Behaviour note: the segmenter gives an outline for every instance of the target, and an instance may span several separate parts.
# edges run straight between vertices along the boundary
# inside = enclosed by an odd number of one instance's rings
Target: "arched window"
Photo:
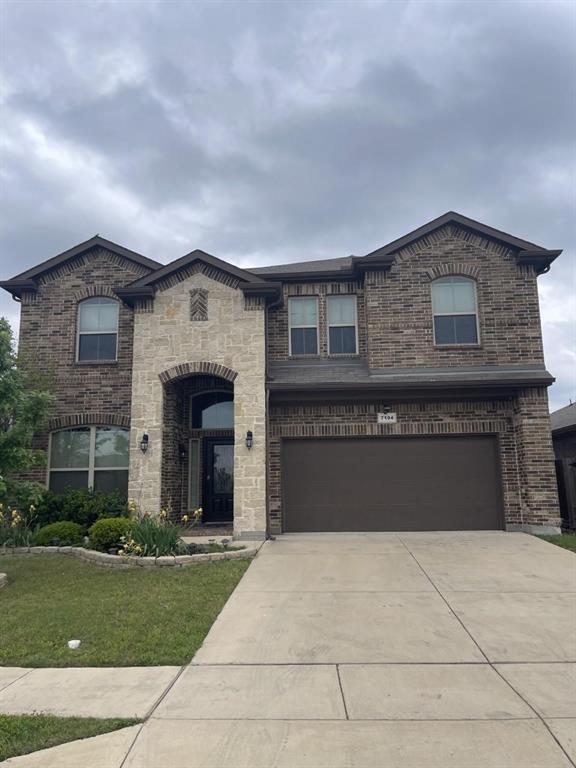
[[[67,489],[92,488],[97,491],[110,492],[116,490],[127,496],[128,486],[129,446],[129,430],[114,426],[83,426],[75,428],[60,430],[50,434],[49,489],[58,493]]]
[[[116,300],[105,297],[93,297],[80,302],[78,310],[78,328],[77,361],[115,361],[117,357],[117,342],[119,305]]]
[[[216,392],[209,392],[193,396],[191,402],[192,406],[191,411],[191,426],[195,429],[234,429],[234,415],[233,392],[218,391]]]
[[[434,320],[434,339],[436,345],[458,345],[477,344],[479,336],[478,329],[476,285],[474,280],[459,276],[452,276],[435,280],[432,284],[432,304]]]

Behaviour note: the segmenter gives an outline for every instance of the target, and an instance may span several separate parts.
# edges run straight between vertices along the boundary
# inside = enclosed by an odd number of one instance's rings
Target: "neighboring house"
[[[370,254],[245,270],[197,250],[165,266],[97,236],[1,284],[21,303],[20,350],[51,376],[56,399],[46,433],[35,441],[49,450],[49,470],[34,475],[57,491],[68,487],[126,488],[142,509],[154,513],[169,505],[175,518],[201,505],[205,524],[233,523],[236,536],[261,537],[286,531],[324,531],[495,529],[553,530],[560,525],[546,388],[554,381],[544,365],[536,279],[559,254],[454,213],[448,213]]]
[[[553,412],[551,416],[552,439],[556,462],[556,467],[562,524],[565,529],[576,530],[576,402],[571,404]]]

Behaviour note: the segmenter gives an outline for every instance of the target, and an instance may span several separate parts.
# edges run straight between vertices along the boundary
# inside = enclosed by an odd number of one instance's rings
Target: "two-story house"
[[[34,476],[56,491],[71,487],[120,488],[151,514],[169,506],[175,518],[202,505],[204,524],[233,523],[235,535],[253,538],[282,532],[499,529],[548,530],[560,526],[546,389],[553,381],[544,364],[536,280],[559,254],[454,213],[448,213],[370,254],[245,270],[197,250],[165,266],[97,236],[0,284],[21,303],[20,350],[51,379],[56,398],[46,432],[35,439],[48,452],[48,467]]]

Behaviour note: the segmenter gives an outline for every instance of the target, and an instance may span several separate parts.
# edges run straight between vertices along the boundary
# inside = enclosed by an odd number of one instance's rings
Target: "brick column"
[[[521,524],[508,525],[508,529],[519,529],[531,532],[558,532],[561,521],[560,516],[549,416],[547,390],[543,387],[520,390],[514,404],[514,424],[515,428],[521,503]]]

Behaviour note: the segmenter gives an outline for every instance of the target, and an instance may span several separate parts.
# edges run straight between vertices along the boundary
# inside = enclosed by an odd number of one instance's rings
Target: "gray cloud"
[[[87,2],[5,3],[1,59],[3,146],[0,170],[0,275],[8,276],[97,233],[165,262],[197,246],[245,266],[367,252],[451,208],[545,246],[566,249],[549,274],[540,279],[544,333],[548,367],[559,379],[550,392],[554,408],[575,397],[576,293],[574,261],[576,82],[573,9],[565,2],[465,3],[454,2],[160,3]],[[16,321],[17,305],[0,296],[0,309]]]

